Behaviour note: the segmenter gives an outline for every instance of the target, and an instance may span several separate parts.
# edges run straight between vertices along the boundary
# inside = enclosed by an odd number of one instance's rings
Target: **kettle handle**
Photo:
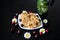
[[[49,0],[49,5],[52,6],[55,0]]]

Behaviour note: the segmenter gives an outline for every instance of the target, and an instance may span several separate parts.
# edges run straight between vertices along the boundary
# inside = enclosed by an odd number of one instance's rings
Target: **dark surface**
[[[1,23],[2,21],[1,25],[2,23],[1,30],[0,34],[1,32],[1,38],[2,36],[1,40],[16,40],[20,39],[16,33],[12,34],[10,31],[11,25],[10,26],[11,22],[12,17],[16,14],[14,13],[21,12],[23,10],[32,10],[34,12],[38,11],[36,9],[36,0],[24,0],[26,1],[22,0],[2,0],[2,14],[0,14],[1,16]],[[60,0],[55,0],[54,4],[51,6],[49,6],[48,15],[49,22],[49,26],[48,27],[50,31],[49,32],[47,35],[48,36],[43,36],[40,38],[39,39],[40,40],[59,40],[59,37],[58,37],[60,34]],[[22,35],[21,40],[23,40],[24,39]],[[27,5],[28,5],[28,6],[27,7]],[[23,33],[22,32],[22,34],[23,34]],[[38,39],[37,39],[37,40],[38,40]]]

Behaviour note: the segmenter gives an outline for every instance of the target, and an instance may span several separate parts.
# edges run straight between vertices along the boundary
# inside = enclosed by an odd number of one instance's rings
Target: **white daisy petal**
[[[24,10],[23,12],[22,10],[22,13],[26,13],[28,12]]]
[[[43,22],[46,23],[49,21],[46,19],[44,19]]]
[[[18,21],[16,20],[18,19],[14,18],[13,17],[12,22],[16,22],[15,23]]]
[[[41,32],[44,34],[45,33],[45,29],[43,28],[42,28],[38,31]]]
[[[24,35],[25,38],[28,39],[32,36],[31,35],[29,32],[26,32]]]

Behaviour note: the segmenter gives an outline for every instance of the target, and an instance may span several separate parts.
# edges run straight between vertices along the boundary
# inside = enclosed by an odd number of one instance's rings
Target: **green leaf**
[[[48,8],[48,1],[46,0],[38,0],[37,3],[37,7],[38,11],[42,16],[42,14],[47,12]]]

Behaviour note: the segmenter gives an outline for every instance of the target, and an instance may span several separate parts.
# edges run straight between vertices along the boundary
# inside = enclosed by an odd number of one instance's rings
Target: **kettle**
[[[53,4],[55,0],[37,0],[37,9],[39,14],[41,15],[47,12],[48,11],[48,7],[53,5]]]

